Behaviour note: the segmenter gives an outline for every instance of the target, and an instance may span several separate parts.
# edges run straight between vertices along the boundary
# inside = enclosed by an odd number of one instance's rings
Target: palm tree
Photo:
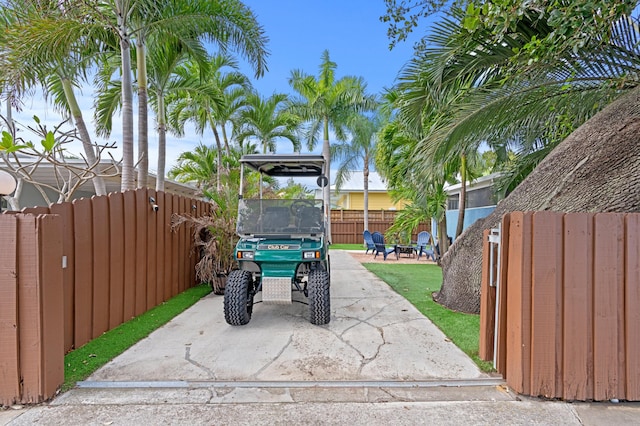
[[[242,124],[234,138],[241,144],[246,140],[250,138],[256,138],[262,146],[262,153],[272,152],[275,153],[276,149],[276,142],[280,139],[286,139],[291,142],[295,151],[299,151],[300,147],[299,141],[296,133],[299,123],[299,118],[285,109],[288,99],[287,95],[275,93],[266,99],[255,93],[248,95],[246,101],[247,105],[244,109],[240,111],[239,120]]]
[[[179,182],[195,184],[196,187],[202,190],[209,190],[215,186],[214,180],[217,175],[217,156],[219,151],[212,146],[207,146],[200,144],[192,151],[187,151],[180,154],[177,159],[177,164],[169,170],[168,174],[170,178]]]
[[[2,86],[7,87],[7,117],[11,116],[11,99],[21,91],[41,83],[45,96],[52,96],[54,106],[64,115],[71,118],[80,136],[88,167],[94,169],[98,166],[100,150],[93,144],[75,94],[75,87],[86,80],[86,72],[90,65],[91,56],[98,48],[89,40],[85,40],[81,43],[70,44],[67,51],[60,56],[50,58],[46,61],[22,62],[20,52],[24,50],[24,42],[22,38],[22,30],[33,20],[40,20],[48,16],[63,16],[65,12],[58,7],[38,8],[31,3],[15,2],[7,2],[2,10],[5,25],[2,55],[5,70],[12,70],[5,73]],[[106,195],[105,185],[101,176],[97,175],[92,179],[96,195]]]
[[[383,124],[380,113],[371,117],[358,114],[349,119],[347,125],[352,136],[351,141],[336,144],[331,147],[331,153],[332,157],[341,162],[337,172],[335,183],[336,191],[339,191],[343,185],[351,176],[351,172],[361,167],[363,171],[364,205],[364,228],[369,230],[368,221],[368,204],[369,192],[368,187],[369,181],[370,167],[374,165],[377,136]]]
[[[575,50],[556,51],[557,57],[545,57],[545,61],[519,62],[513,55],[535,36],[538,41],[552,32],[545,23],[526,17],[518,21],[515,31],[505,34],[502,43],[491,44],[490,29],[471,32],[462,29],[459,20],[441,24],[441,43],[432,43],[433,50],[427,50],[424,57],[416,59],[416,81],[422,80],[422,85],[439,84],[443,87],[457,80],[472,82],[459,101],[451,104],[450,117],[427,130],[423,153],[424,158],[437,145],[449,152],[462,152],[460,145],[470,147],[483,141],[498,147],[512,146],[525,157],[543,148],[550,153],[541,164],[554,164],[555,170],[545,177],[535,170],[525,181],[528,194],[524,194],[516,188],[500,205],[500,213],[508,209],[561,209],[569,211],[584,205],[584,198],[573,192],[569,199],[541,194],[536,188],[556,188],[552,185],[565,179],[564,173],[575,173],[576,168],[585,169],[596,158],[611,164],[601,156],[602,138],[586,146],[571,136],[564,140],[573,143],[584,161],[575,161],[564,148],[561,159],[552,147],[560,141],[568,129],[576,128],[613,99],[638,86],[638,32],[636,23],[629,19],[619,20],[608,37],[594,38]],[[494,227],[497,219],[493,216],[491,221],[471,227],[443,260],[443,287],[437,299],[450,308],[470,312],[477,311],[481,264],[478,257],[481,226]],[[609,198],[600,191],[583,189],[589,193],[589,209],[603,208],[609,211],[617,201],[605,206],[600,201]],[[627,122],[630,117],[628,110],[617,105],[620,122]],[[415,111],[429,111],[416,106],[419,102],[412,104],[414,121],[422,119]],[[624,160],[615,169],[619,175],[627,173]],[[571,177],[571,191],[580,191],[579,182]],[[615,138],[604,143],[610,147],[614,139],[620,148],[627,143]],[[622,127],[609,121],[610,126],[623,133]],[[514,63],[526,72],[514,72]],[[607,120],[600,118],[599,125],[606,125]],[[434,92],[426,91],[422,100]],[[584,125],[593,131],[595,127]]]
[[[46,60],[52,56],[62,56],[67,50],[67,45],[81,39],[100,40],[106,46],[117,40],[120,61],[122,104],[123,141],[122,190],[132,189],[134,185],[133,164],[133,82],[131,72],[131,44],[138,36],[142,37],[155,30],[164,35],[170,34],[184,41],[204,39],[216,43],[223,49],[232,47],[239,51],[255,69],[257,77],[262,75],[265,69],[266,46],[267,39],[253,12],[238,0],[229,0],[222,2],[177,2],[146,0],[131,2],[127,0],[108,0],[100,3],[86,2],[60,3],[66,14],[60,18],[47,17],[31,25],[22,34],[24,43],[33,43],[33,49],[29,49],[28,56]],[[145,70],[141,69],[139,79],[145,85]]]
[[[207,128],[211,129],[218,151],[217,163],[218,169],[216,176],[221,176],[223,148],[227,156],[231,155],[226,129],[233,122],[233,118],[245,104],[246,93],[250,90],[251,86],[247,77],[238,71],[238,61],[230,55],[219,54],[211,57],[206,74],[198,63],[186,63],[178,72],[201,82],[201,86],[196,90],[184,90],[169,100],[169,121],[173,129],[179,134],[183,134],[185,124],[190,121],[195,125],[195,129],[198,134],[203,135]],[[220,190],[220,182],[215,186]]]
[[[346,140],[346,119],[353,113],[373,110],[375,106],[375,99],[365,94],[366,84],[362,78],[347,76],[336,81],[335,72],[338,65],[330,60],[328,49],[322,53],[319,74],[317,78],[298,70],[293,70],[288,82],[301,97],[292,103],[291,110],[309,124],[307,135],[308,146],[310,150],[314,149],[320,133],[323,139],[322,154],[325,158],[327,171],[329,174],[331,160],[329,134],[331,129],[339,140]],[[330,238],[331,234],[330,219],[330,180],[323,190],[323,196],[327,221],[327,232]]]

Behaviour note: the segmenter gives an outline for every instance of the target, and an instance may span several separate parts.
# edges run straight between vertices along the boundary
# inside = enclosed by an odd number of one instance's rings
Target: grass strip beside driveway
[[[363,265],[393,288],[396,292],[404,297],[411,303],[424,315],[432,321],[445,335],[474,361],[482,371],[489,372],[494,371],[492,363],[481,360],[478,355],[479,343],[479,315],[468,314],[450,310],[435,302],[432,297],[432,293],[440,290],[442,279],[442,273],[439,266],[431,264],[386,264],[364,263]]]
[[[117,356],[191,306],[211,291],[211,287],[207,284],[201,284],[183,292],[144,313],[97,337],[81,347],[70,352],[64,357],[65,367],[65,380],[61,391],[65,391],[75,386],[76,382],[84,380],[95,371]]]

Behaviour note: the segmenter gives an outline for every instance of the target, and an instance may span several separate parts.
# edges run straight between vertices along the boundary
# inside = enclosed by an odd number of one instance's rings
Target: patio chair
[[[375,251],[375,244],[372,238],[372,234],[368,230],[364,230],[363,235],[364,241],[367,247],[366,252],[367,255],[370,249],[371,250],[373,255]]]
[[[375,245],[375,252],[374,259],[381,252],[385,261],[386,261],[387,257],[390,253],[395,253],[397,260],[398,258],[398,254],[395,246],[388,248],[386,248],[384,240],[384,236],[379,232],[375,232],[372,234],[372,238]]]
[[[418,254],[418,261],[423,253],[426,257],[428,260],[430,256],[435,263],[435,259],[436,260],[434,251],[433,246],[431,243],[431,235],[428,231],[423,231],[418,234],[415,249]]]

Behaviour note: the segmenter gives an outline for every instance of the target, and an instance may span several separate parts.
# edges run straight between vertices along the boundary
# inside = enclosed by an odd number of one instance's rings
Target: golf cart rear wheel
[[[328,272],[323,270],[313,270],[309,272],[308,279],[308,302],[310,311],[310,322],[315,325],[323,325],[330,322],[330,277]]]
[[[253,304],[253,293],[252,276],[251,272],[242,270],[234,270],[229,274],[226,285],[224,295],[224,309],[225,319],[228,324],[236,326],[241,325],[246,325],[251,319]]]

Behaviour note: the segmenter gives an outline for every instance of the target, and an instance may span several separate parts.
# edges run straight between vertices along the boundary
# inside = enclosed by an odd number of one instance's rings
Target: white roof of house
[[[488,187],[492,186],[495,179],[497,179],[500,175],[500,173],[493,173],[488,175],[479,177],[472,182],[467,184],[467,191],[471,191]],[[458,194],[461,189],[461,183],[457,183],[452,185],[448,184],[445,184],[444,189],[449,195]]]
[[[58,186],[53,165],[48,162],[42,162],[32,173],[32,178],[37,182],[54,186]],[[195,197],[199,190],[191,185],[181,183],[166,179],[165,182],[165,192],[190,197]],[[116,176],[104,176],[104,180],[107,192],[120,192],[121,180],[121,176],[119,172]],[[89,180],[80,185],[78,189],[84,191],[93,192],[93,183]],[[82,168],[85,164],[84,160],[78,159],[66,159],[68,164]],[[148,187],[155,188],[156,175],[150,172],[148,175]],[[99,167],[104,170],[111,166],[111,162],[107,160],[102,160]],[[0,169],[10,171],[4,167],[4,164],[0,163]],[[134,170],[134,180],[138,177]]]
[[[355,192],[364,191],[364,176],[363,171],[354,171],[350,173],[350,177],[343,185],[340,190],[342,192]],[[373,171],[369,173],[369,179],[368,190],[371,192],[387,192],[387,187],[378,173]],[[335,189],[335,184],[330,186],[332,193]]]

